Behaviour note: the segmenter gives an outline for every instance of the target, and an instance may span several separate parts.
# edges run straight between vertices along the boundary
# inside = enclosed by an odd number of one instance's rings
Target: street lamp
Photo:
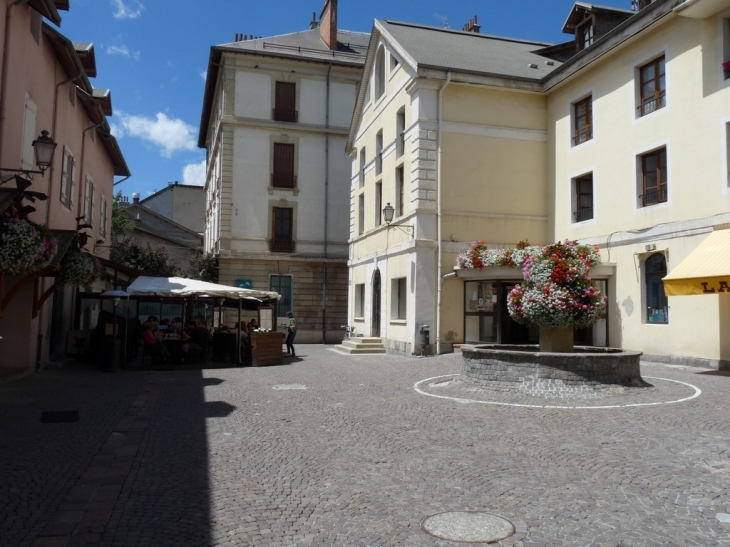
[[[116,371],[118,368],[118,339],[117,316],[118,307],[122,297],[129,297],[127,292],[120,290],[110,290],[101,293],[101,296],[112,297],[114,310],[113,315],[113,340],[112,349],[113,353],[112,358],[112,371]],[[125,329],[125,339],[126,337],[126,327]]]
[[[124,243],[126,234],[122,231],[116,233],[115,238],[117,244],[121,245]],[[105,245],[103,240],[100,239],[95,242],[94,247],[94,252],[100,248],[110,248],[114,245]]]
[[[388,202],[382,211],[384,220],[389,230],[391,227],[391,223],[393,220],[395,210],[393,206]],[[412,236],[414,235],[413,226],[405,226],[397,224],[392,226],[393,228],[397,228]]]
[[[43,177],[46,170],[51,166],[55,150],[57,145],[49,135],[47,130],[43,130],[39,136],[32,143],[36,163],[38,170],[4,168],[0,167],[0,171],[7,171],[13,173],[21,173],[25,175],[39,174]],[[0,179],[0,184],[6,183],[16,177],[13,175],[3,175]]]

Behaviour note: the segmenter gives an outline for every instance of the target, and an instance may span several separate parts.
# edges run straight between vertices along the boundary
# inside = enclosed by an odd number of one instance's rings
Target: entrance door
[[[376,270],[373,276],[372,289],[373,287],[372,316],[372,321],[371,330],[372,336],[379,337],[380,333],[381,307],[381,279],[379,270]]]

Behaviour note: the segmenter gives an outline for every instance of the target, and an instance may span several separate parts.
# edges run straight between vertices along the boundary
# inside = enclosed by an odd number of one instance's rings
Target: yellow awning
[[[663,279],[666,296],[673,296],[730,293],[730,230],[720,230],[712,233],[674,269]]]

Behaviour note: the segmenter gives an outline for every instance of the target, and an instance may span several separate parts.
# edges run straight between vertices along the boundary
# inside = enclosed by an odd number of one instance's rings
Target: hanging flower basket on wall
[[[9,211],[6,216],[0,217],[0,273],[14,274],[18,275],[27,274],[41,269],[50,263],[57,250],[57,241],[45,226],[36,224],[28,220],[12,217]]]
[[[98,260],[88,253],[76,248],[71,248],[64,257],[61,263],[61,268],[58,277],[58,283],[65,285],[69,285],[79,287],[85,287],[91,285],[96,278],[100,275],[101,270],[101,266]]]

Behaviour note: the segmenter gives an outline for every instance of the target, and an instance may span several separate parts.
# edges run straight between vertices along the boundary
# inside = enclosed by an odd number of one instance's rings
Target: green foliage
[[[172,277],[178,275],[178,271],[176,266],[170,262],[170,259],[164,246],[159,246],[154,248],[149,246],[144,247],[130,242],[125,242],[121,244],[113,243],[110,256],[112,261],[137,269],[152,277]]]
[[[215,255],[208,253],[209,254],[198,253],[194,258],[190,260],[190,267],[186,273],[186,277],[203,281],[214,283],[218,283],[218,260]]]
[[[111,229],[112,241],[114,242],[118,233],[123,232],[129,233],[133,231],[134,227],[134,222],[126,216],[125,212],[126,208],[121,202],[122,196],[121,190],[115,194],[112,205],[112,222]]]

